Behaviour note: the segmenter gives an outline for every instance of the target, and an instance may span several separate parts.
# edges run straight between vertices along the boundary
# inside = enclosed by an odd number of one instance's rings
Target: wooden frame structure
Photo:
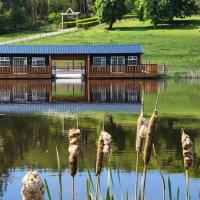
[[[63,13],[59,13],[61,14],[62,26],[62,31],[64,28],[64,16],[75,16],[76,18],[76,22],[78,19],[78,15],[79,17],[80,12],[74,12],[70,7],[66,12]]]

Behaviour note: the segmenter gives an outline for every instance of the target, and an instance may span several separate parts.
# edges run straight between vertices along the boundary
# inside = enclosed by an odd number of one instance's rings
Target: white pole
[[[61,14],[62,16],[62,30],[64,29],[64,25],[63,22],[64,24],[63,20],[64,22],[63,18],[63,14]]]

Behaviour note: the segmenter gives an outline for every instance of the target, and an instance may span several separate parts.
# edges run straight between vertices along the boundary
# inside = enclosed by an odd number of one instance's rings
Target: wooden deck
[[[25,78],[23,79],[30,78],[36,78],[40,79],[45,78],[50,78],[52,77],[52,73],[51,66],[0,66],[0,79],[10,79]]]
[[[164,75],[165,67],[163,66],[160,67],[156,64],[144,64],[129,66],[125,65],[117,66],[112,66],[108,65],[104,66],[90,66],[89,62],[87,62],[85,68],[87,69],[83,70],[83,67],[80,68],[81,72],[80,76],[85,76],[88,78],[93,78],[91,79],[98,78],[154,78],[159,76]],[[40,79],[48,79],[52,78],[55,74],[54,70],[52,70],[52,68],[51,64],[47,66],[0,66],[0,79],[16,79],[20,78],[25,79],[35,79],[33,78]],[[66,77],[71,77],[70,75],[73,75],[73,69],[70,69],[66,68],[65,70],[67,75],[69,76]],[[75,70],[79,69],[77,66]],[[63,72],[60,74],[63,75]]]
[[[160,76],[161,74],[159,73],[158,66],[157,64],[139,64],[141,65],[125,66],[127,65],[117,66],[99,66],[91,67],[88,75],[86,76],[89,78],[154,78]]]

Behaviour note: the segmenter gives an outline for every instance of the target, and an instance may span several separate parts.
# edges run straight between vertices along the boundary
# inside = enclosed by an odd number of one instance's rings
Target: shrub
[[[76,21],[71,21],[65,22],[63,23],[65,28],[70,28],[78,26],[76,27],[81,28],[82,28],[86,29],[92,26],[94,26],[98,24],[99,22],[97,18],[98,17],[92,17],[90,18],[80,19]]]
[[[80,28],[87,29],[94,26],[99,24],[99,20],[97,20],[95,21],[87,22],[77,23],[77,27]]]
[[[76,27],[77,23],[76,21],[71,21],[67,22],[64,22],[63,24],[65,28],[69,28]]]
[[[60,14],[55,12],[53,12],[49,14],[48,17],[48,22],[50,23],[54,23],[59,24],[60,22],[60,18],[61,20]]]

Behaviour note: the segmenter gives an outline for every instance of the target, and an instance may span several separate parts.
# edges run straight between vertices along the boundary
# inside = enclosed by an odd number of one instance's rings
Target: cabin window
[[[13,66],[27,66],[27,57],[14,57],[13,60]]]
[[[137,65],[138,64],[138,60],[137,56],[129,56],[128,59],[128,65]]]
[[[121,56],[122,57],[111,57],[111,64],[112,66],[116,66],[125,65],[125,57]]]
[[[106,64],[106,57],[93,57],[93,66],[105,66]]]
[[[10,58],[8,57],[0,57],[0,66],[10,66]]]
[[[45,66],[45,57],[33,57],[32,60],[32,66]]]

